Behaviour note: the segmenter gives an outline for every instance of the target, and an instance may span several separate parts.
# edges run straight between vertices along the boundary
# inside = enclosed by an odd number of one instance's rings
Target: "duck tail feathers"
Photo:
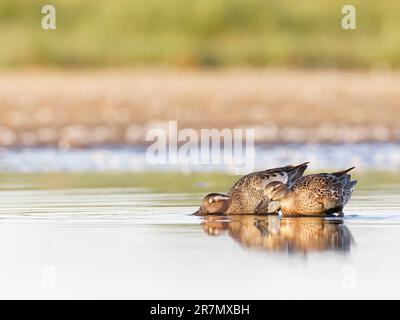
[[[288,172],[289,179],[288,180],[288,184],[290,185],[298,179],[303,176],[304,171],[306,170],[309,163],[310,162],[306,162],[292,167]]]
[[[339,177],[344,175],[348,173],[350,171],[354,169],[356,167],[352,167],[350,168],[349,168],[345,170],[332,173],[334,175]]]

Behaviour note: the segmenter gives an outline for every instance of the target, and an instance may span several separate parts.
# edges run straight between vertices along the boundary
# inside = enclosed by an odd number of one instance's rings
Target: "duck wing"
[[[353,180],[352,182],[351,180],[344,190],[343,199],[343,205],[347,204],[350,199],[352,194],[354,190],[354,186],[357,184],[357,180]]]
[[[289,187],[298,179],[302,176],[307,167],[308,162],[295,166],[291,166],[293,165],[282,167],[269,169],[264,171],[254,172],[244,176],[240,179],[232,186],[231,191],[240,190],[244,188],[248,188],[263,189],[270,183],[274,181],[279,181],[289,185]]]
[[[328,211],[334,209],[341,209],[349,200],[352,194],[355,185],[357,181],[351,181],[351,176],[345,173],[351,170],[351,169],[346,170],[334,173],[323,173],[308,175],[297,180],[292,187],[292,191],[296,193],[303,206],[316,208],[319,207],[325,211]]]
[[[347,204],[352,194],[354,187],[357,182],[356,180],[352,181],[350,175],[344,174],[339,176],[332,174],[328,174],[324,177],[325,183],[323,187],[317,191],[326,211],[327,210],[338,208],[343,208],[343,206]]]
[[[270,169],[271,171],[270,175],[271,174],[282,175],[280,176],[286,177],[286,181],[281,181],[287,184],[289,188],[292,186],[295,181],[302,177],[305,170],[307,169],[309,162],[305,162],[296,166],[287,166],[282,168]]]
[[[356,167],[351,167],[351,168],[341,171],[329,174],[333,176],[334,176],[333,180],[334,186],[332,189],[332,191],[337,198],[338,196],[342,206],[344,206],[349,200],[353,192],[354,188],[354,187],[357,183],[357,180],[351,180],[351,175],[347,174],[347,173],[355,168]]]
[[[302,176],[307,167],[307,163],[303,163],[296,166],[287,166],[278,168],[274,168],[262,171],[251,173],[243,177],[236,182],[229,191],[229,195],[231,196],[232,202],[231,208],[232,212],[241,211],[249,213],[253,213],[257,206],[264,208],[268,208],[269,199],[266,199],[264,192],[266,186],[273,181],[280,181],[291,186],[296,180]]]

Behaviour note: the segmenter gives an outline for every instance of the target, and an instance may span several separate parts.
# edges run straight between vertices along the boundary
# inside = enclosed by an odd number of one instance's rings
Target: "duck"
[[[303,217],[281,217],[274,215],[255,216],[245,215],[240,215],[221,217],[209,215],[203,217],[201,225],[204,232],[210,236],[218,237],[225,234],[237,242],[243,247],[249,249],[260,249],[266,251],[284,252],[290,254],[298,253],[303,254],[310,252],[332,251],[348,252],[355,243],[353,236],[341,218],[331,219],[323,216]]]
[[[294,182],[302,176],[307,167],[308,162],[297,165],[292,165],[255,172],[249,174],[244,176],[235,183],[227,194],[217,193],[211,193],[205,196],[199,209],[193,215],[234,214],[253,214],[276,213],[279,211],[280,205],[279,201],[272,201],[266,198],[265,191],[267,186],[273,182],[280,182],[290,188]]]
[[[280,209],[283,216],[300,215],[326,215],[343,216],[343,209],[350,199],[358,180],[351,180],[351,175],[347,173],[355,168],[352,167],[342,171],[331,173],[320,173],[303,176],[296,180],[291,187],[286,184],[279,181],[273,181],[267,186],[265,192],[267,198],[274,202],[278,201],[280,205]],[[268,208],[265,204],[265,211]]]

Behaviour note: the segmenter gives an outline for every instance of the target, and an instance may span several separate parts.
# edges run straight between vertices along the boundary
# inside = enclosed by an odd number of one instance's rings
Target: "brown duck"
[[[270,251],[286,252],[291,254],[333,250],[335,251],[348,252],[355,242],[350,231],[344,224],[342,219],[328,219],[322,216],[290,218],[274,216],[275,215],[263,216],[238,215],[221,218],[220,216],[211,216],[203,217],[202,226],[204,232],[211,236],[219,236],[225,233],[246,248],[259,249]]]
[[[351,181],[351,176],[347,173],[355,167],[342,171],[333,173],[325,173],[313,174],[302,177],[295,181],[291,187],[278,181],[270,183],[266,188],[266,196],[273,201],[279,201],[281,210],[283,215],[314,215],[333,214],[343,216],[342,209],[347,203],[352,195],[353,189],[357,182],[356,180]]]
[[[236,182],[230,190],[228,194],[214,193],[208,194],[203,200],[199,210],[194,213],[196,215],[219,214],[244,214],[267,213],[273,213],[279,211],[279,202],[267,199],[265,194],[266,188],[271,182],[279,182],[290,188],[294,182],[302,176],[307,167],[308,162],[295,166],[291,165],[248,174]]]

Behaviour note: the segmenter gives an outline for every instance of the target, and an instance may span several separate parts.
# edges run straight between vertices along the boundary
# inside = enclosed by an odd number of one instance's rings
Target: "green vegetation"
[[[1,0],[0,5],[0,67],[41,66],[70,67],[117,67],[147,65],[160,65],[184,67],[257,66],[361,68],[380,67],[400,67],[400,0],[367,1],[357,0],[350,1],[357,8],[357,30],[342,30],[341,25],[341,7],[349,1],[279,0],[118,0],[52,0],[57,10],[57,30],[45,31],[41,29],[41,7],[48,3],[41,0]]]
[[[98,173],[63,173],[46,173],[42,174],[36,173],[28,174],[16,173],[18,174],[4,173],[0,174],[0,189],[6,190],[19,189],[52,189],[75,188],[134,188],[143,189],[149,192],[195,192],[204,193],[213,191],[216,192],[226,192],[233,183],[238,180],[239,176],[220,173],[200,173],[185,174],[173,172],[157,172],[119,173],[104,172]],[[359,181],[356,189],[377,188],[387,185],[400,185],[400,175],[392,172],[373,171],[365,172],[361,175],[351,175]]]
[[[52,189],[75,188],[136,188],[154,192],[201,192],[204,190],[218,190],[223,191],[238,178],[234,176],[220,173],[202,173],[184,174],[172,172],[153,172],[149,173],[145,172],[129,173],[123,172],[119,173],[113,172],[89,173],[66,173],[58,172],[56,173],[46,173],[42,174],[38,173],[26,174],[22,173],[10,174],[6,173],[0,174],[0,189]]]

